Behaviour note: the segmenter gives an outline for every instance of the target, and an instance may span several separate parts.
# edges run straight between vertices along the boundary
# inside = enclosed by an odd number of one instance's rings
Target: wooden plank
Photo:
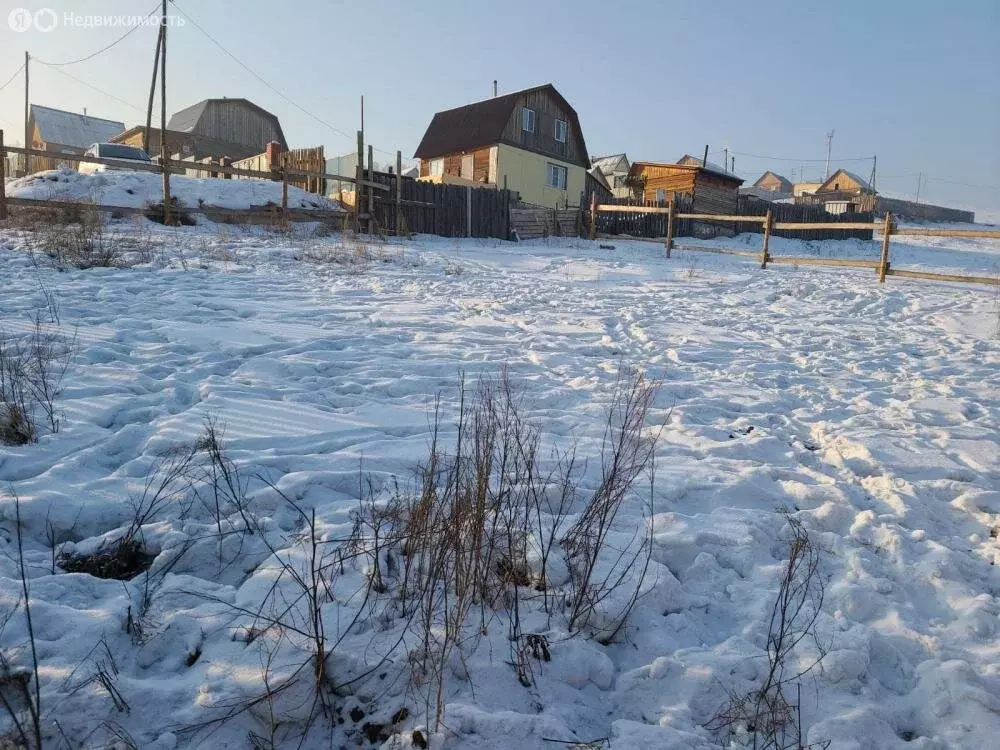
[[[596,238],[596,224],[598,207],[596,191],[591,194],[589,225],[589,230],[588,237],[592,241]]]
[[[902,236],[931,236],[954,237],[989,238],[1000,239],[1000,231],[994,230],[957,230],[925,228],[903,228],[895,227],[891,234]]]
[[[621,213],[667,214],[670,209],[666,207],[627,205],[600,204],[596,206],[596,212]]]
[[[690,213],[677,214],[677,218],[691,220],[700,220],[721,221],[726,222],[730,221],[735,222],[758,222],[762,223],[766,220],[767,216],[743,216],[737,215]]]
[[[858,259],[844,258],[821,258],[801,257],[779,256],[768,256],[768,264],[814,265],[815,266],[834,266],[868,268],[879,268],[880,261],[871,261]]]
[[[680,250],[710,253],[715,254],[729,255],[760,259],[760,253],[751,251],[743,251],[724,248],[719,248],[706,246],[692,245],[681,245],[675,244],[674,248]]]
[[[885,272],[891,276],[898,276],[904,278],[908,278],[945,281],[964,283],[977,283],[991,285],[1000,287],[1000,278],[996,277],[987,277],[947,274],[896,269],[891,267]]]
[[[876,222],[871,223],[865,222],[805,222],[801,223],[793,222],[774,222],[774,229],[791,230],[824,229],[855,230],[867,230],[882,229],[884,224]]]
[[[665,253],[668,260],[671,256],[671,251],[673,244],[675,213],[674,209],[676,201],[672,198],[668,207],[668,213],[665,244]]]

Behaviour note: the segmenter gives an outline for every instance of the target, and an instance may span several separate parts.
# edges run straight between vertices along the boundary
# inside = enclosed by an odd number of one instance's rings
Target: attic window
[[[565,143],[567,139],[567,125],[566,121],[557,118],[554,122],[554,136],[556,141],[563,143]]]
[[[522,130],[526,132],[535,133],[535,111],[529,108],[525,107],[522,110]]]

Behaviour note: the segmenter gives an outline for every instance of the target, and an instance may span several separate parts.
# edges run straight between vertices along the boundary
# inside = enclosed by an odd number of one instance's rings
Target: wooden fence
[[[426,233],[449,237],[468,237],[508,239],[510,235],[510,209],[513,195],[511,191],[433,183],[407,178],[397,179],[397,174],[364,171],[364,179],[386,188],[374,196],[372,215],[375,231],[394,233],[398,225],[401,233]],[[367,198],[363,197],[354,204],[361,206],[359,219],[367,219]],[[400,198],[397,202],[397,185],[400,186]],[[402,219],[397,226],[397,215]]]
[[[678,245],[674,243],[673,227],[677,221],[688,219],[702,220],[703,215],[681,213],[674,210],[674,206],[655,207],[597,204],[595,199],[591,205],[590,239],[611,236],[598,234],[595,218],[603,212],[636,213],[642,211],[658,213],[667,217],[665,235],[661,238],[626,236],[620,238],[647,240],[664,244],[666,257],[670,259],[672,249],[749,257],[759,260],[761,270],[771,264],[785,264],[811,266],[831,266],[871,268],[876,271],[878,281],[883,284],[888,276],[1000,286],[1000,276],[989,277],[960,274],[949,274],[897,268],[892,266],[890,256],[891,236],[927,236],[1000,239],[1000,231],[984,230],[969,230],[911,227],[901,228],[897,226],[891,213],[887,212],[883,221],[857,222],[793,222],[775,221],[773,210],[769,209],[764,217],[732,216],[711,216],[712,221],[753,222],[762,228],[763,240],[760,252],[693,245]],[[820,258],[804,256],[774,256],[770,254],[770,238],[778,230],[807,231],[817,229],[862,230],[873,233],[877,230],[882,234],[880,257],[878,261],[856,258]]]
[[[795,223],[849,224],[872,223],[876,217],[873,211],[853,212],[834,214],[827,212],[823,206],[791,203],[773,203],[751,195],[739,195],[737,215],[758,217],[766,214],[770,209],[776,223],[784,224]],[[852,228],[794,229],[783,228],[774,230],[774,236],[806,240],[818,240],[855,238],[869,241],[873,239],[873,233],[871,229]],[[762,233],[762,225],[756,217],[753,221],[735,223],[736,233]]]

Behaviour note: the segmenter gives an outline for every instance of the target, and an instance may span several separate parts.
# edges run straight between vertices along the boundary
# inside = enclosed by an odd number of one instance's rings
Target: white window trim
[[[563,191],[567,190],[568,180],[568,170],[565,166],[548,162],[546,172],[546,187]],[[561,180],[562,184],[553,184],[552,178],[555,173],[561,175]],[[561,182],[557,178],[556,183]]]
[[[555,119],[554,124],[554,136],[556,141],[562,143],[566,143],[568,135],[568,125],[567,121],[560,119]],[[560,124],[562,127],[562,136],[560,139]]]
[[[533,133],[536,131],[535,124],[536,126],[536,115],[535,110],[527,107],[522,107],[521,111],[522,127],[522,131]],[[526,113],[530,113],[530,118],[531,129],[525,127]]]

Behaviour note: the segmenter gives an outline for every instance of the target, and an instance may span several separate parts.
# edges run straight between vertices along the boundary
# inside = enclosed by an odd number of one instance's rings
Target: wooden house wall
[[[461,173],[463,158],[471,153],[473,157],[473,174],[472,179],[477,182],[489,183],[490,153],[490,147],[485,147],[471,152],[459,152],[440,157],[444,162],[444,174],[456,177],[462,177]],[[431,159],[420,159],[419,176],[424,177],[431,175],[430,167]]]
[[[772,173],[770,173],[758,180],[755,186],[768,190],[779,192],[791,192],[792,185],[791,183]]]
[[[272,141],[284,143],[282,133],[273,120],[243,102],[234,100],[230,101],[209,102],[192,131],[192,132],[226,141],[258,147],[263,152],[267,144]]]
[[[696,172],[693,207],[694,213],[735,214],[738,208],[738,186],[735,182],[721,178],[707,172]]]
[[[667,165],[643,166],[637,174],[645,177],[646,181],[643,193],[643,200],[657,200],[658,190],[663,190],[667,197],[676,192],[681,194],[690,195],[694,193],[696,170],[674,168]]]
[[[545,89],[525,93],[514,108],[500,138],[502,142],[586,167],[589,167],[589,156],[585,153],[581,136],[574,124],[574,120],[551,93]],[[535,111],[535,129],[533,133],[523,132],[522,127],[522,110],[525,106]],[[557,118],[567,123],[567,135],[565,143],[557,141],[555,137],[555,122]]]

